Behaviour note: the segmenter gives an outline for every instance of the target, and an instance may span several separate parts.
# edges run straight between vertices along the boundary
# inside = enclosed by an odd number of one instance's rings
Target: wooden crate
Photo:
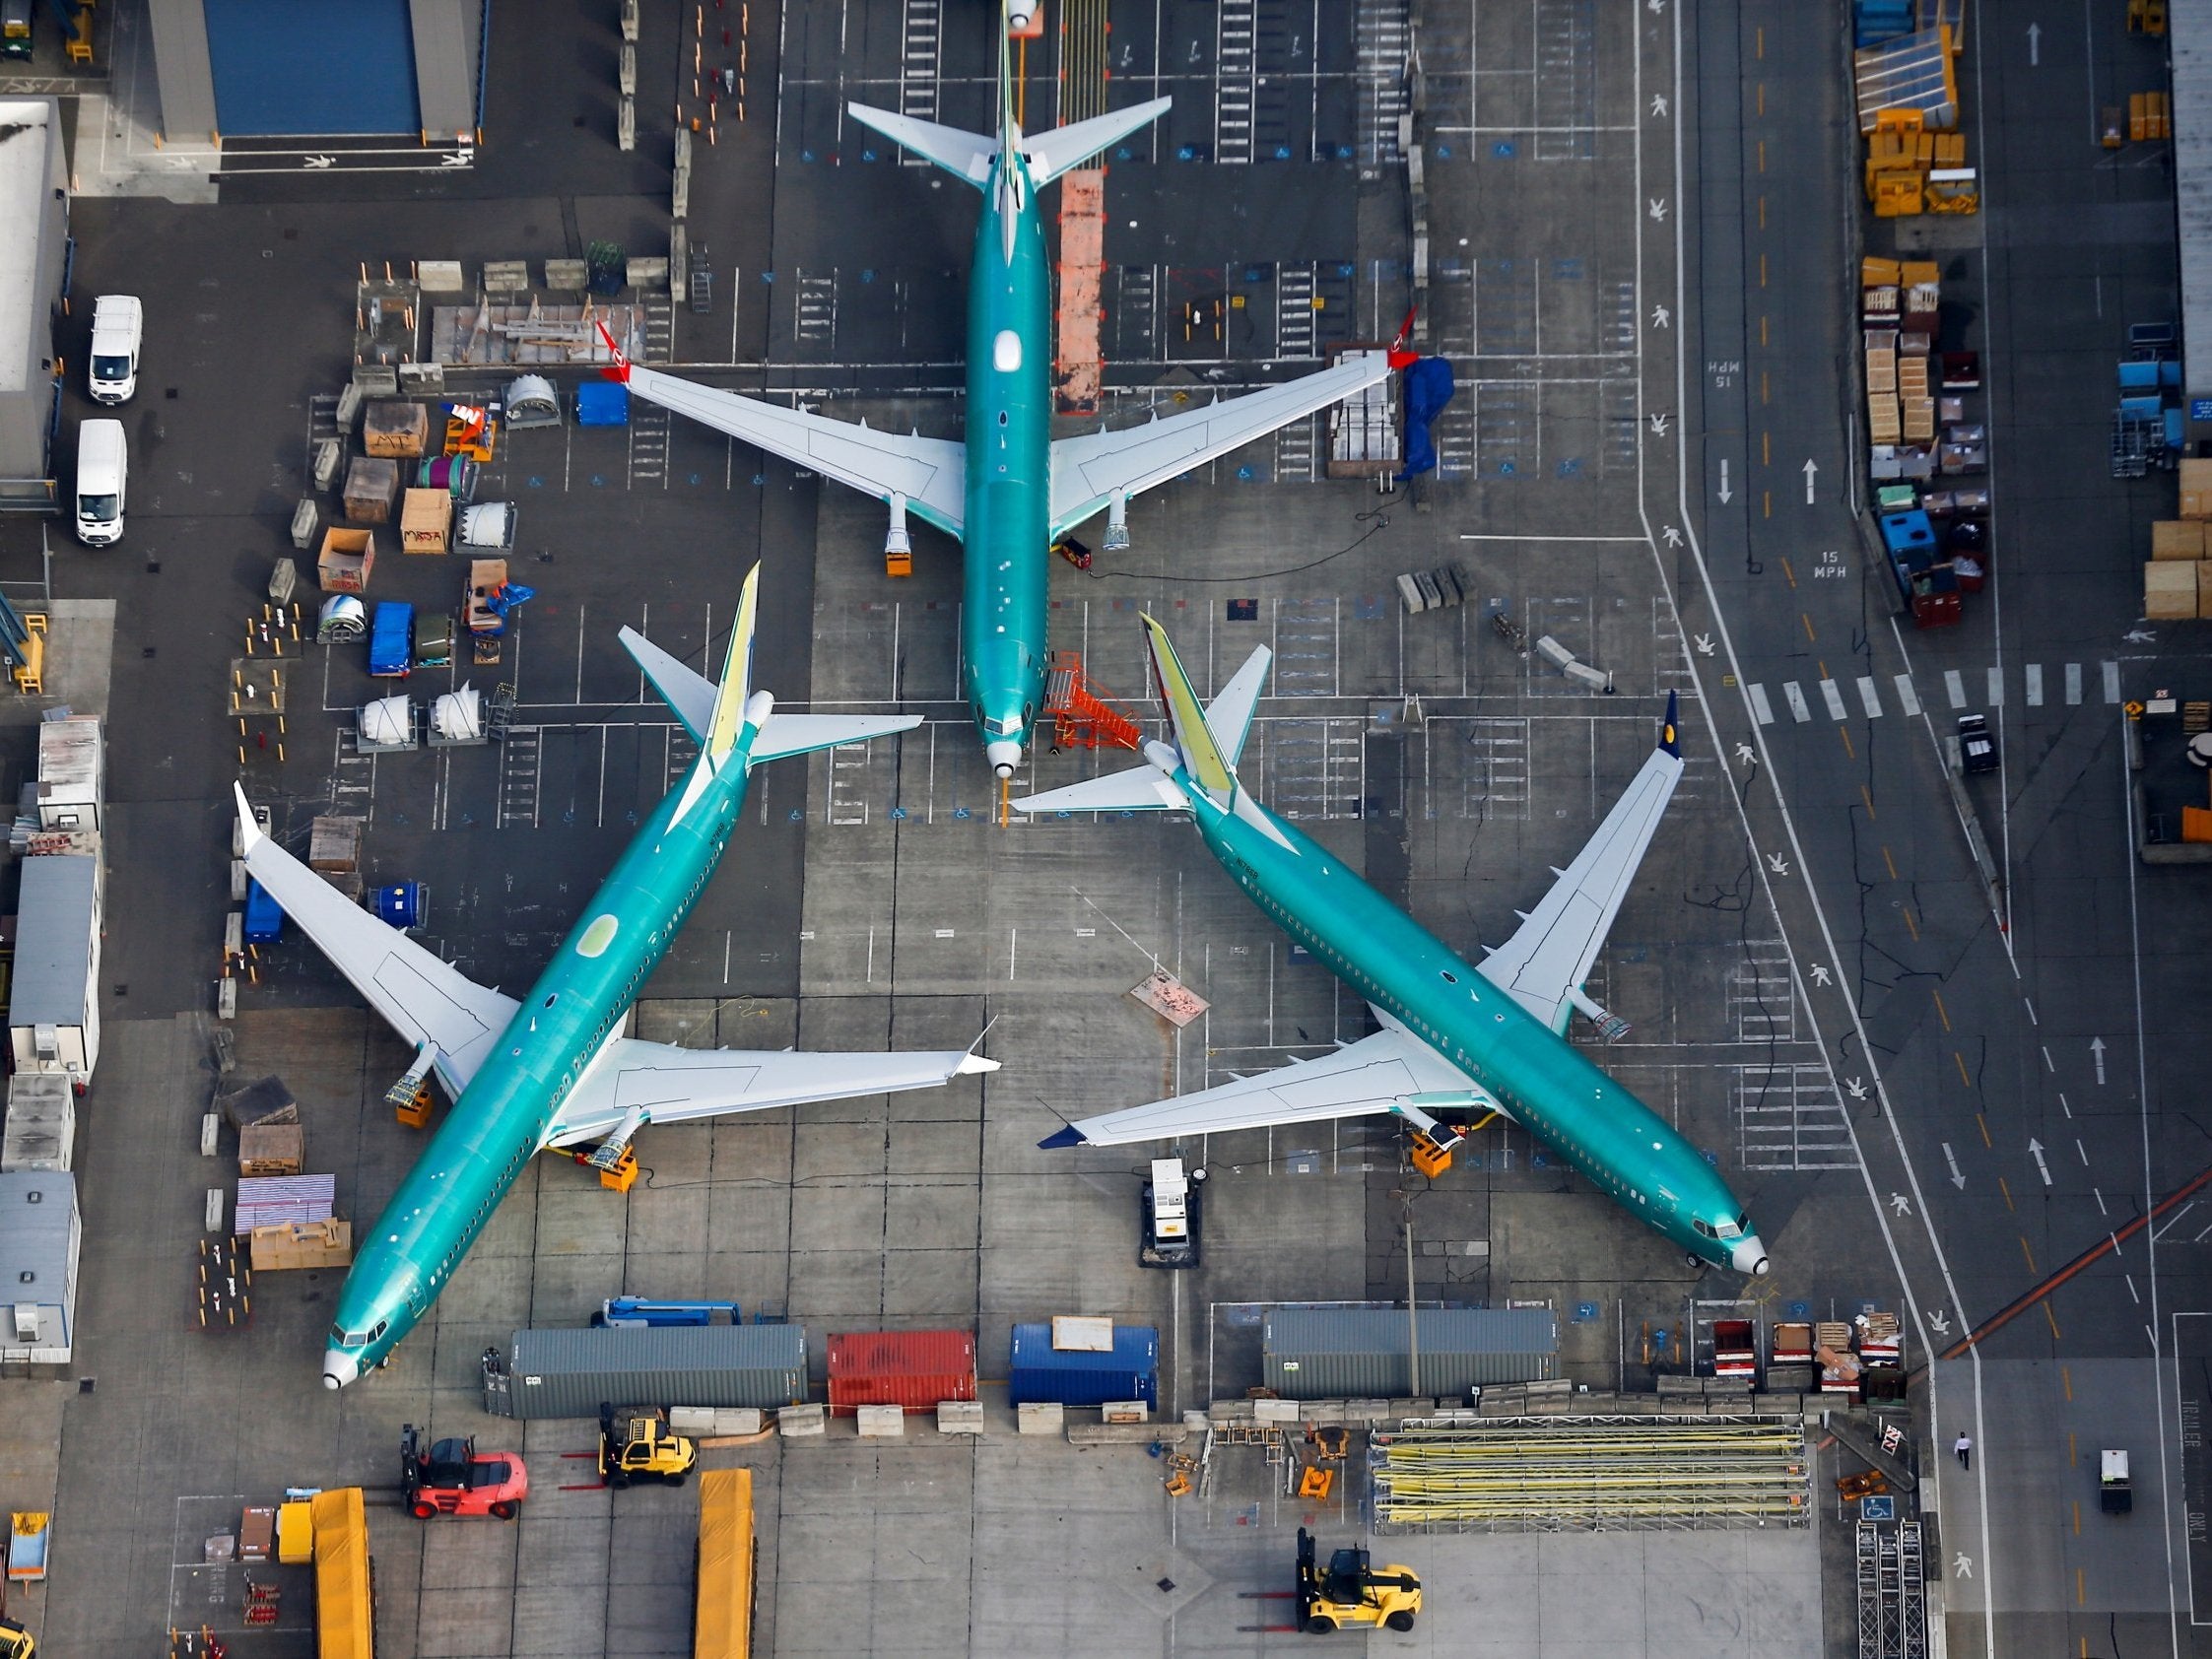
[[[2154,521],[2152,528],[2151,558],[2155,561],[2180,561],[2195,562],[2205,559],[2207,550],[2204,522],[2195,520]]]
[[[306,1270],[350,1266],[353,1256],[350,1221],[333,1218],[315,1222],[281,1224],[255,1228],[250,1234],[251,1265],[255,1271]]]
[[[1893,394],[1878,394],[1869,398],[1869,442],[1878,445],[1895,444],[1901,440],[1901,424],[1899,399]]]
[[[425,453],[429,431],[428,411],[423,404],[411,401],[378,399],[367,402],[363,419],[363,445],[369,456],[397,459],[418,459]]]
[[[400,537],[403,554],[442,554],[447,552],[453,514],[453,501],[448,490],[434,488],[409,488],[404,493],[400,524]]]
[[[2212,459],[2182,459],[2179,464],[2179,507],[2178,516],[2183,520],[2212,520]]]
[[[343,494],[343,503],[347,517],[359,523],[381,524],[389,522],[400,488],[399,464],[396,460],[366,456],[356,458],[349,467]]]
[[[2158,621],[2194,620],[2198,615],[2198,564],[2185,563],[2153,561],[2144,565],[2144,615],[2147,620]]]
[[[256,1177],[300,1174],[303,1168],[303,1127],[296,1123],[248,1125],[240,1130],[238,1162],[240,1176]]]

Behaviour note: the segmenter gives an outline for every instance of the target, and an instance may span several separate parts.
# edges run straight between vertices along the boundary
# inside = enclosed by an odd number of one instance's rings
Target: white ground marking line
[[[1917,1207],[1919,1222],[1951,1308],[1964,1310],[1958,1288],[1931,1218],[1878,1062],[1873,1059],[1858,1007],[1847,997],[1843,1005],[1882,1109],[1881,1116]],[[1719,605],[1691,507],[1688,444],[1676,444],[1676,505],[1704,596],[1713,612],[1713,625],[1726,655],[1727,669],[1742,684],[1741,663]],[[1862,1151],[1858,1161],[1868,1201],[1923,1345],[1930,1341],[1927,1321]],[[1673,232],[1675,311],[1684,312],[1687,300],[1686,217],[1676,214]],[[1995,1571],[1981,1574],[1982,1625],[1987,1659],[1995,1659]],[[1678,5],[1671,24],[1673,104],[1678,111],[1683,107],[1683,19]],[[1968,1351],[1976,1429],[1986,1441],[1979,1345]],[[1817,892],[1808,879],[1804,892],[1831,962],[1843,960]],[[1778,790],[1773,800],[1800,871],[1807,869],[1803,846],[1784,797]],[[1686,190],[1683,121],[1673,122],[1672,181],[1678,201]],[[1675,406],[1686,410],[1689,396],[1687,355],[1678,350],[1675,355]],[[1660,545],[1642,492],[1642,429],[1638,507],[1656,562]],[[1642,123],[1639,122],[1634,153],[1638,199],[1643,198]],[[1731,790],[1746,839],[1755,839],[1741,794]],[[1758,880],[1771,904],[1779,909],[1766,865],[1758,866]],[[1634,105],[1642,108],[1642,52],[1636,55]],[[1709,701],[1701,697],[1709,731],[1716,745],[1721,741]],[[1987,1516],[1986,1458],[1979,1490],[1979,1517]],[[1929,1376],[1931,1410],[1940,1414],[1939,1389],[1932,1367]],[[1638,281],[1642,286],[1644,234],[1637,237]],[[1845,1116],[1854,1151],[1859,1151],[1856,1125]],[[1762,729],[1752,734],[1771,766]],[[1662,566],[1660,584],[1672,596],[1672,586]],[[1820,1035],[1820,1019],[1812,1014],[1815,1034]]]
[[[2001,667],[1993,665],[1986,670],[1986,699],[1990,706],[1995,707],[2003,705],[2005,696],[2003,674]]]
[[[2106,661],[2101,664],[2105,701],[2109,704],[2117,704],[2121,701],[2119,664],[2115,661]]]
[[[1800,688],[1796,682],[1785,682],[1782,688],[1785,699],[1796,721],[1800,723],[1810,721],[1810,710]]]
[[[2027,664],[2024,671],[2026,704],[2031,707],[2041,707],[2044,703],[2043,667],[2039,664]]]
[[[1875,680],[1869,676],[1857,677],[1856,684],[1865,715],[1869,718],[1879,718],[1884,713]]]
[[[2076,663],[2067,663],[2064,668],[2065,701],[2068,706],[2078,705],[2082,702],[2083,681],[2081,664]]]
[[[1847,711],[1838,684],[1832,679],[1822,679],[1819,684],[1824,700],[1831,718],[1841,722],[1847,717]]]
[[[1752,684],[1746,688],[1757,723],[1762,726],[1774,724],[1775,716],[1765,689],[1762,685]]]
[[[1966,696],[1962,674],[1956,670],[1946,670],[1945,675],[1945,684],[1950,705],[1954,710],[1966,707]]]
[[[1922,710],[1910,673],[1900,673],[1893,678],[1905,713],[1908,718],[1920,716]]]

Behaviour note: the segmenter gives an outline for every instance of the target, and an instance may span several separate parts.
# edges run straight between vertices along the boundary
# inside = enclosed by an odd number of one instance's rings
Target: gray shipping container
[[[775,1408],[805,1401],[807,1389],[806,1332],[796,1325],[690,1327],[542,1328],[516,1331],[505,1355],[488,1350],[484,1364],[484,1408],[489,1415],[524,1420],[596,1417],[601,1403],[640,1407]]]
[[[1269,1310],[1263,1328],[1265,1382],[1283,1398],[1458,1397],[1481,1385],[1549,1379],[1558,1375],[1556,1315],[1549,1309],[1425,1309],[1416,1314],[1419,1348],[1417,1376],[1409,1355],[1409,1321],[1403,1308],[1282,1308]]]

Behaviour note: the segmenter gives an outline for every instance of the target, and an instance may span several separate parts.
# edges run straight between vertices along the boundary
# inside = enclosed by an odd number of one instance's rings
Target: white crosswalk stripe
[[[1762,726],[1773,725],[1775,716],[1764,686],[1755,683],[1748,686],[1747,690],[1757,723]]]
[[[1785,682],[1782,688],[1785,699],[1795,720],[1800,723],[1807,722],[1811,717],[1809,708],[1799,685],[1795,682]]]
[[[2027,706],[2040,707],[2044,702],[2043,667],[2039,664],[2029,664],[2025,670],[2025,692]]]
[[[1871,677],[1861,676],[1856,683],[1864,712],[1868,718],[1879,718],[1884,711],[1879,698],[1876,683]]]
[[[2003,672],[2000,667],[1992,666],[1986,672],[1987,702],[1992,706],[2001,706],[2005,699]]]
[[[1909,718],[1918,716],[1922,711],[1910,675],[1902,673],[1895,676],[1895,683],[1904,712]]]
[[[1833,679],[1823,679],[1818,684],[1831,718],[1840,721],[1846,717],[1846,708],[1838,685]]]
[[[2078,705],[2082,702],[2083,687],[2081,664],[2069,663],[2065,665],[2064,677],[2065,685],[2065,703],[2070,706]]]
[[[2105,701],[2109,704],[2117,704],[2121,701],[2119,667],[2117,661],[2107,661],[2102,664]]]
[[[1956,710],[1966,706],[1966,697],[1963,678],[1959,670],[1946,670],[1945,675],[1945,685],[1951,707]]]

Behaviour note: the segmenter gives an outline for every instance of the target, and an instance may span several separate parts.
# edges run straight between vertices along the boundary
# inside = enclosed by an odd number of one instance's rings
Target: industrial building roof
[[[41,200],[53,167],[52,147],[60,143],[56,102],[46,99],[0,99],[0,225],[10,229],[0,236],[0,392],[20,392],[30,388],[32,372],[42,353],[35,349],[47,324],[46,297],[35,293],[40,262]]]
[[[67,1300],[73,1222],[77,1203],[74,1176],[67,1172],[0,1172],[0,1275],[5,1275],[9,1301],[62,1304]]]
[[[12,1028],[84,1025],[91,991],[89,947],[97,908],[97,857],[53,854],[24,859],[17,943],[9,1017]]]
[[[2172,0],[2169,9],[2169,47],[2172,69],[2172,107],[2181,293],[2184,394],[2191,399],[2212,395],[2212,0]]]

